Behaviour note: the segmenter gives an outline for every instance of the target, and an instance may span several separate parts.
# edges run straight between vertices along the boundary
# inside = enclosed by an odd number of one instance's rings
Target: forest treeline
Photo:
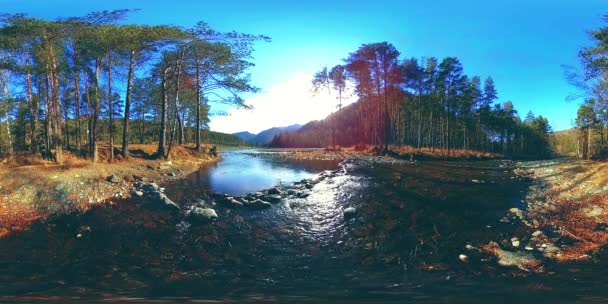
[[[582,49],[579,54],[584,70],[580,75],[569,70],[567,74],[569,80],[582,91],[585,100],[579,107],[576,118],[574,136],[564,136],[560,142],[560,148],[569,153],[587,159],[608,157],[608,27],[604,26],[588,33],[594,45]],[[603,20],[608,23],[608,14]]]
[[[466,75],[458,58],[448,57],[441,60],[433,57],[419,59],[413,58],[400,59],[400,52],[390,43],[382,42],[363,45],[344,60],[344,64],[322,69],[314,75],[312,83],[316,92],[336,95],[338,111],[324,120],[310,123],[298,131],[280,134],[274,138],[272,145],[284,147],[321,147],[333,145],[349,146],[362,143],[381,146],[386,150],[389,145],[407,145],[420,149],[441,150],[449,155],[455,150],[471,150],[498,153],[509,156],[541,158],[551,156],[551,128],[546,118],[528,113],[522,121],[511,101],[500,103],[493,79]],[[347,84],[352,84],[359,98],[358,102],[343,108],[341,100]]]
[[[250,82],[248,71],[254,42],[269,41],[268,37],[235,32],[219,33],[202,21],[188,29],[166,25],[137,25],[124,22],[132,10],[115,10],[90,13],[86,16],[52,20],[35,19],[23,14],[4,15],[0,16],[0,146],[0,156],[11,156],[17,151],[31,151],[63,163],[63,150],[69,149],[94,161],[99,161],[99,141],[109,142],[123,158],[129,158],[129,143],[158,143],[157,157],[167,157],[173,145],[191,142],[199,150],[204,139],[237,144],[241,143],[238,138],[213,132],[205,132],[211,113],[209,104],[218,103],[239,107],[248,107],[240,95],[259,91]],[[110,161],[114,160],[114,148],[109,148]]]

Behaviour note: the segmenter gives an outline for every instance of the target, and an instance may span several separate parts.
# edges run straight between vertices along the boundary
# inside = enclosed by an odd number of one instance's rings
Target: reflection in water
[[[270,188],[282,184],[288,184],[305,179],[310,178],[317,172],[329,169],[334,169],[338,166],[336,161],[310,161],[297,163],[283,160],[275,160],[262,157],[256,157],[256,150],[246,150],[244,151],[230,151],[222,153],[222,161],[214,166],[202,168],[199,174],[198,180],[202,181],[204,185],[214,192],[236,195],[244,195],[244,194]]]

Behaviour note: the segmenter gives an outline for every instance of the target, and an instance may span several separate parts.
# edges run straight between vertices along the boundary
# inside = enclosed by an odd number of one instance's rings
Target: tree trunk
[[[196,58],[196,77],[197,95],[196,118],[196,122],[195,143],[195,147],[196,151],[200,151],[201,149],[201,140],[200,136],[201,128],[200,122],[201,118],[201,110],[202,94],[200,84],[200,66],[198,58]]]
[[[133,85],[135,56],[136,55],[135,51],[131,51],[129,60],[129,64],[127,85],[127,89],[125,101],[124,117],[123,126],[122,149],[122,155],[124,159],[128,159],[129,155],[128,151],[129,139],[129,125],[131,97],[132,89]]]
[[[74,51],[74,55],[73,59],[74,63],[74,69],[73,74],[75,99],[76,117],[75,116],[76,124],[76,140],[75,144],[77,153],[80,154],[81,148],[81,121],[80,117],[81,113],[80,104],[80,91],[79,87],[80,85],[79,81],[78,58],[77,50],[75,44],[73,47]]]
[[[55,134],[54,139],[55,154],[56,162],[59,164],[63,164],[64,160],[63,154],[62,137],[62,117],[60,101],[59,94],[59,78],[57,68],[57,59],[55,55],[54,48],[50,48],[51,65],[52,83],[51,87],[52,95],[52,99],[54,106],[54,129]]]
[[[30,145],[31,145],[30,149],[33,153],[38,154],[39,150],[37,137],[38,129],[38,117],[39,108],[38,101],[34,100],[33,96],[32,81],[31,73],[29,56],[27,52],[25,52],[26,78],[26,83],[27,95],[29,108],[30,120],[31,118],[30,127],[30,132],[31,140]]]
[[[99,162],[98,143],[98,137],[97,139],[98,131],[98,127],[99,129],[98,122],[99,116],[101,109],[101,98],[99,81],[99,77],[101,66],[101,60],[99,57],[96,61],[95,79],[96,83],[95,92],[96,92],[95,101],[93,112],[91,132],[91,142],[90,144],[92,148],[93,152],[93,162]]]
[[[113,118],[113,114],[112,80],[112,58],[111,53],[108,53],[108,90],[109,112],[109,134],[110,138],[109,139],[110,151],[109,162],[114,162],[114,137],[113,122],[114,122]]]
[[[159,134],[159,142],[157,150],[157,157],[165,157],[166,134],[167,112],[168,99],[167,88],[167,77],[168,67],[161,75],[161,108],[161,122]]]
[[[592,126],[589,126],[588,128],[587,141],[587,159],[591,159],[592,155]]]
[[[9,104],[10,100],[10,92],[9,85],[8,76],[5,71],[2,71],[2,83],[4,96],[6,104],[6,114],[5,112],[6,125],[8,144],[8,151],[10,158],[12,158],[14,154],[13,147],[10,124],[10,108]]]

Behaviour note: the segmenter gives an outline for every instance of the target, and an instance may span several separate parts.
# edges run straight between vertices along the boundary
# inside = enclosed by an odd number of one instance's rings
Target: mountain
[[[282,133],[291,132],[299,130],[303,126],[298,124],[288,126],[284,127],[275,127],[265,130],[261,132],[256,135],[246,131],[243,132],[233,133],[233,135],[237,136],[247,142],[258,145],[266,145],[270,143],[275,136]]]
[[[234,135],[238,137],[247,142],[253,142],[253,141],[256,136],[256,135],[246,131],[242,132],[235,133],[231,134]]]

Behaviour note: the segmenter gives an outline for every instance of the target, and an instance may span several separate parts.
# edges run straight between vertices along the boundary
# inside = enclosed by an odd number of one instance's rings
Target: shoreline
[[[30,165],[7,166],[0,168],[0,238],[14,231],[24,230],[31,222],[56,214],[79,210],[85,211],[94,206],[119,199],[128,199],[135,195],[136,182],[152,182],[162,184],[185,177],[204,166],[218,162],[221,157],[209,155],[207,146],[200,154],[189,150],[188,146],[173,147],[176,151],[174,160],[150,159],[133,157],[128,160],[119,160],[112,163],[105,162],[93,163],[88,160],[72,157],[67,164],[61,166],[48,162],[41,162]],[[134,148],[152,148],[144,145],[134,145]]]
[[[563,262],[588,260],[603,247],[608,244],[608,184],[608,175],[601,172],[608,172],[608,163],[563,158],[544,161],[534,161],[519,163],[515,172],[517,176],[531,178],[531,182],[525,200],[526,210],[513,210],[527,227],[551,236],[546,241],[559,244],[554,253],[545,257]]]

